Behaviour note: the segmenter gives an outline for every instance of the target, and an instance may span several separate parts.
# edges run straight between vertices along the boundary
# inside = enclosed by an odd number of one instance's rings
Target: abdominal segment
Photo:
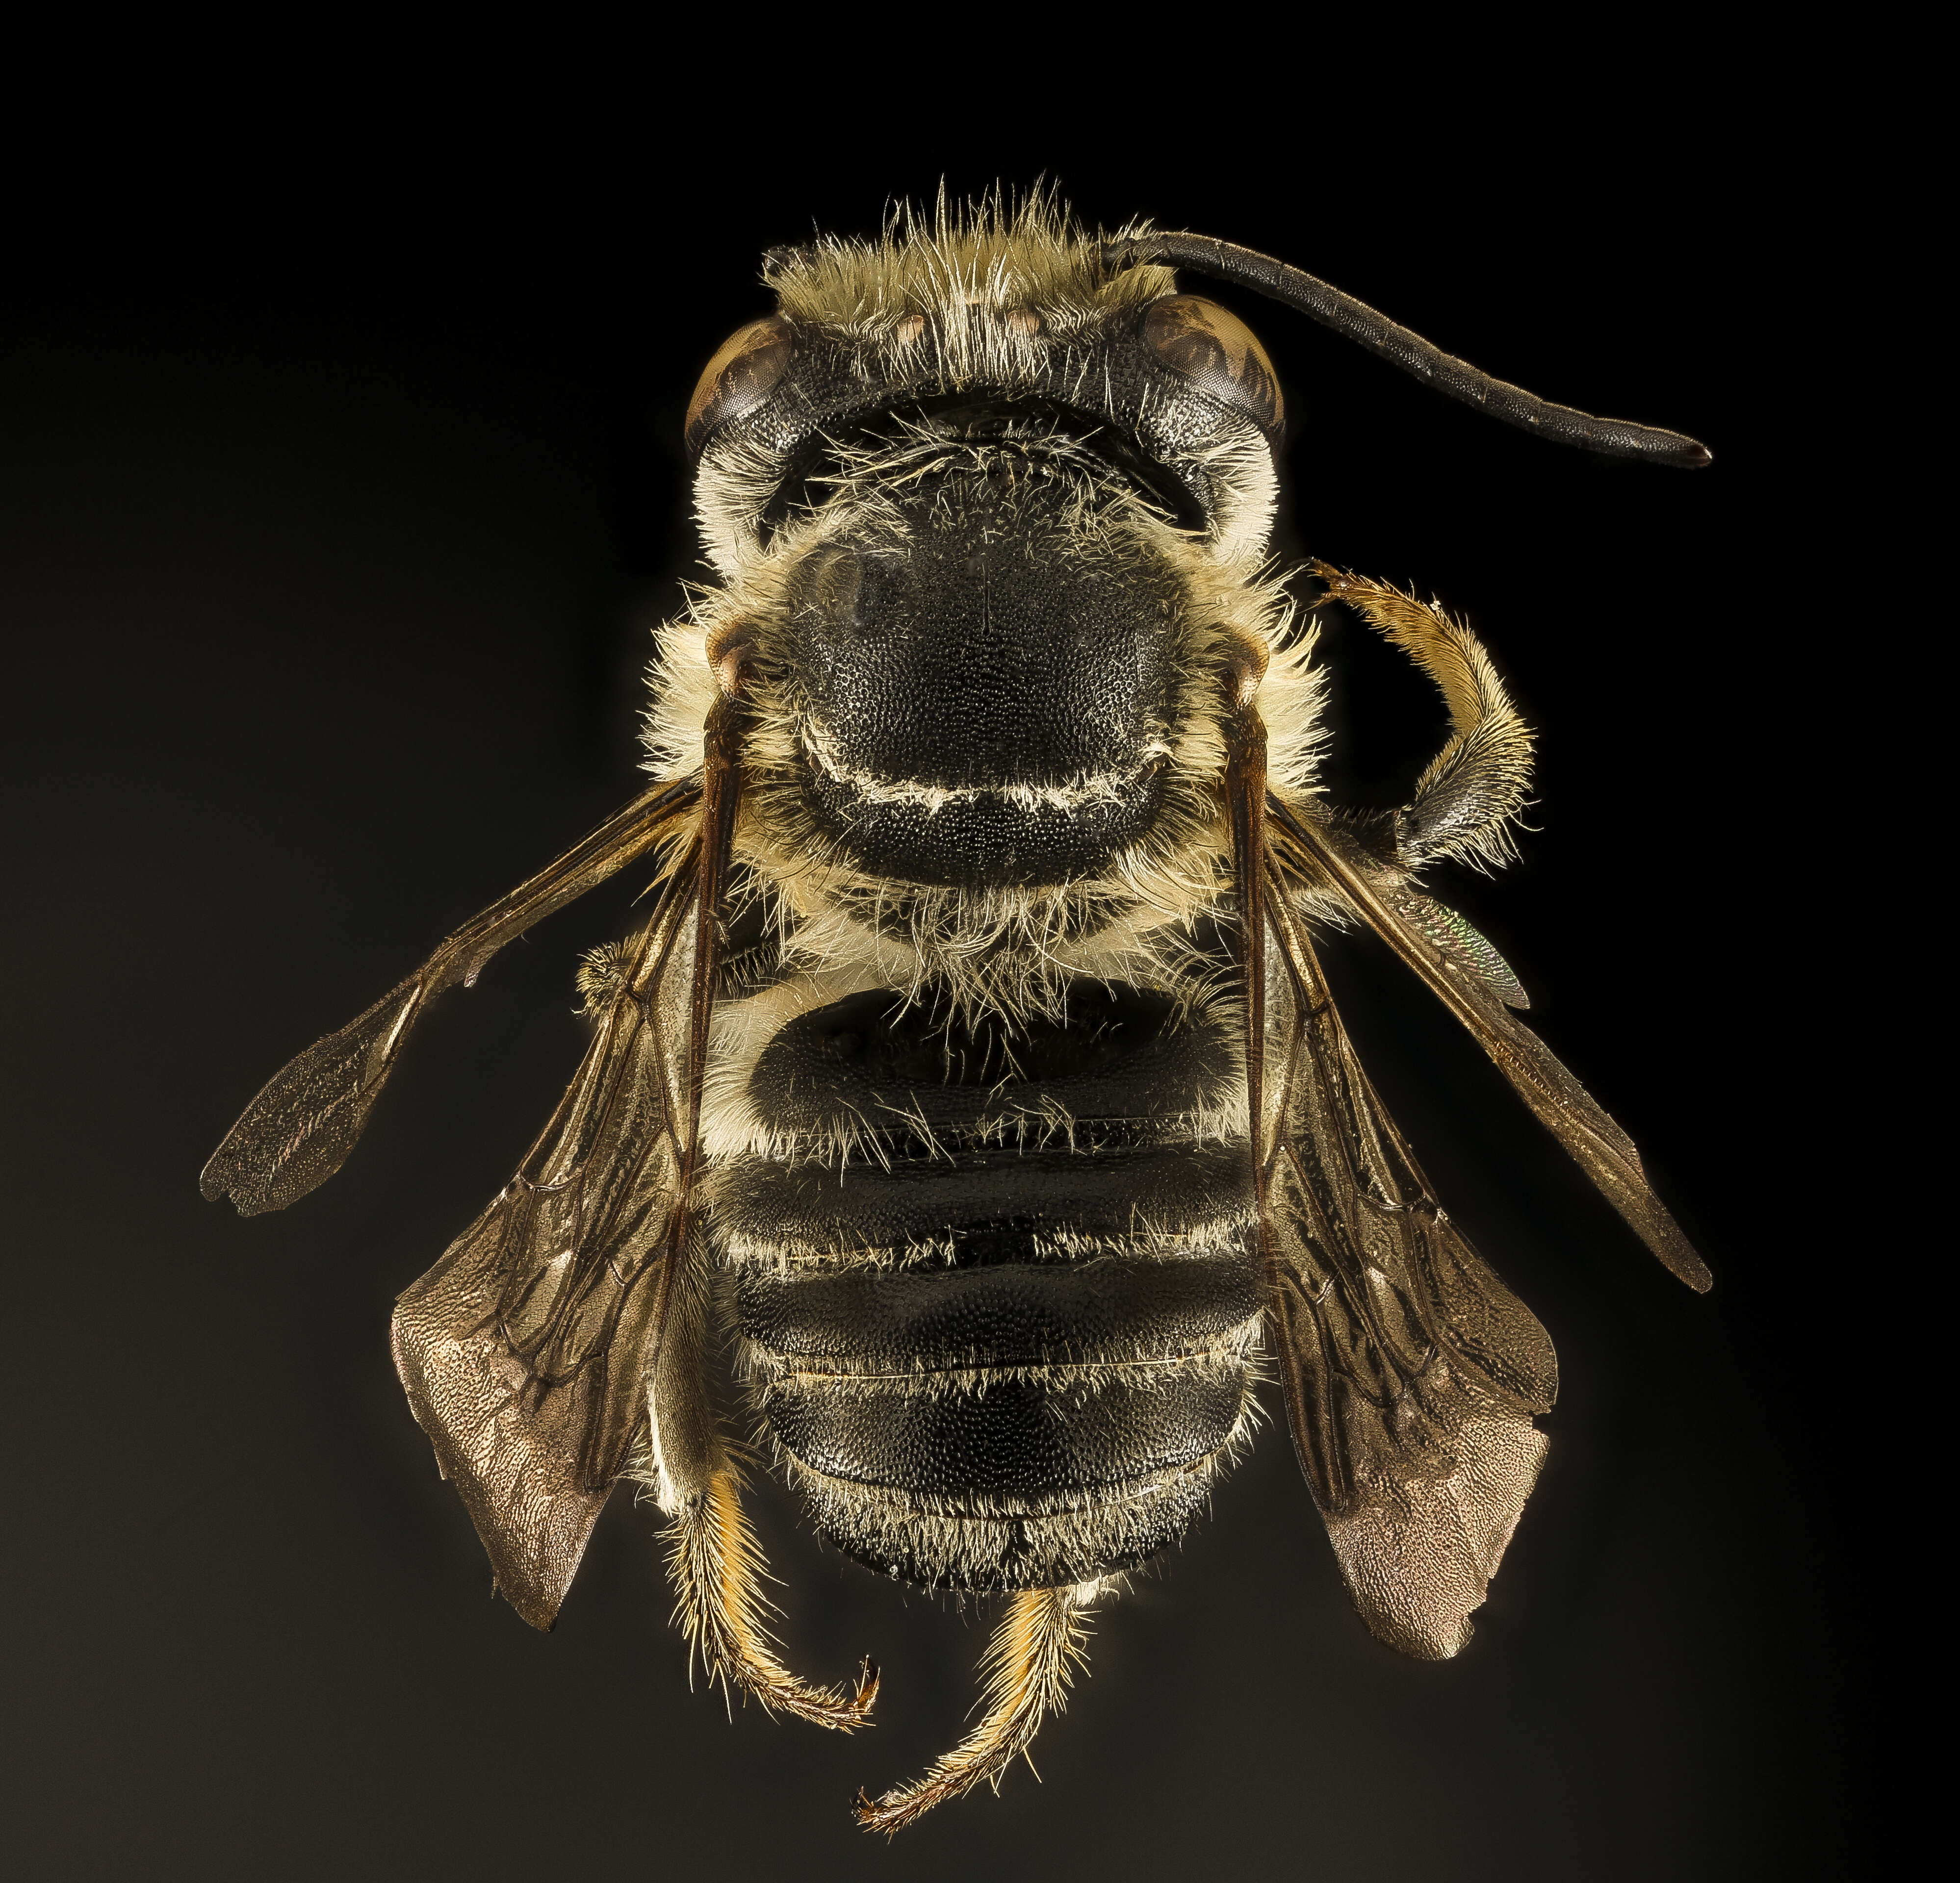
[[[773,1155],[733,1159],[718,1182],[714,1219],[733,1285],[744,1366],[772,1449],[831,1541],[879,1571],[928,1587],[1014,1590],[1083,1582],[1134,1565],[1184,1532],[1249,1428],[1261,1302],[1250,1184],[1227,1026],[1139,989],[1083,988],[1061,1020],[1024,1024],[1010,1039],[953,1032],[890,994],[862,994],[802,1014],[763,1047],[749,1077],[752,1101],[783,1128]]]

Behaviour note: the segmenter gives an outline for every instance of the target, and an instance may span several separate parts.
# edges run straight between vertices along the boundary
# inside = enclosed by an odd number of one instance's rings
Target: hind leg
[[[669,1518],[670,1573],[677,1597],[674,1619],[702,1662],[710,1682],[755,1698],[765,1708],[845,1732],[867,1722],[877,1687],[877,1669],[867,1659],[854,1692],[814,1687],[788,1670],[779,1659],[767,1622],[775,1608],[762,1590],[767,1567],[740,1502],[741,1474],[714,1418],[703,1360],[711,1314],[699,1259],[682,1298],[676,1299],[648,1392],[654,1497]]]
[[[984,1662],[988,1711],[972,1733],[918,1778],[872,1800],[861,1792],[855,1815],[865,1829],[894,1833],[940,1802],[962,1796],[985,1781],[994,1787],[1014,1758],[1025,1754],[1046,1714],[1062,1710],[1074,1669],[1086,1664],[1084,1617],[1104,1585],[1094,1582],[1071,1587],[1020,1592],[1013,1595]]]

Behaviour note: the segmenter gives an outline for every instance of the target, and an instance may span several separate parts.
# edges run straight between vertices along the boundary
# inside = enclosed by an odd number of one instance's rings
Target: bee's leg
[[[975,1729],[954,1750],[937,1760],[924,1776],[872,1800],[861,1790],[855,1812],[859,1824],[868,1830],[893,1833],[940,1802],[963,1795],[984,1781],[996,1788],[1008,1764],[1026,1753],[1046,1713],[1062,1710],[1074,1667],[1086,1665],[1084,1615],[1105,1585],[1091,1582],[1073,1586],[1019,1592],[1013,1595],[984,1662],[988,1711]]]
[[[732,1462],[726,1461],[712,1473],[703,1493],[686,1501],[667,1534],[670,1546],[670,1571],[677,1592],[676,1621],[701,1658],[709,1681],[755,1697],[767,1709],[847,1732],[867,1722],[878,1687],[877,1668],[867,1658],[854,1691],[814,1687],[782,1666],[765,1622],[774,1606],[761,1591],[767,1567],[740,1501],[740,1477]]]
[[[1390,587],[1316,563],[1313,572],[1328,585],[1329,597],[1350,607],[1421,666],[1441,691],[1452,717],[1452,738],[1420,777],[1408,804],[1393,813],[1358,824],[1356,835],[1386,864],[1407,870],[1446,856],[1486,867],[1500,867],[1515,855],[1510,825],[1525,803],[1529,784],[1534,736],[1516,711],[1487,653],[1468,626]]]
[[[878,1687],[877,1670],[867,1658],[854,1692],[813,1687],[782,1666],[766,1621],[775,1608],[761,1587],[768,1574],[764,1557],[741,1506],[742,1476],[714,1417],[702,1363],[708,1315],[702,1258],[691,1264],[695,1285],[676,1301],[663,1339],[650,1393],[656,1497],[669,1518],[670,1573],[677,1596],[674,1618],[712,1682],[755,1697],[767,1709],[846,1732],[866,1723]]]

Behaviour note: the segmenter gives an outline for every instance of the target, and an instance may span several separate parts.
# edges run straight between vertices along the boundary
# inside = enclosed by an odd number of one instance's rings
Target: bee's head
[[[734,335],[705,371],[686,421],[704,529],[768,698],[775,802],[793,790],[805,842],[871,879],[966,889],[1061,884],[1107,876],[1162,835],[1185,769],[1216,773],[1214,646],[1262,556],[1270,524],[1281,395],[1259,343],[1223,307],[1180,294],[1165,270],[1106,270],[1097,243],[1028,223],[871,249],[838,243],[775,259],[769,273],[781,310]]]
[[[1272,450],[1284,426],[1284,402],[1268,358],[1244,323],[1216,303],[1179,292],[1170,271],[1151,266],[1110,266],[1106,244],[1066,225],[1038,200],[1015,218],[907,231],[879,247],[830,240],[765,258],[778,310],[733,334],[705,368],[687,412],[685,438],[696,469],[696,500],[713,561],[733,574],[821,494],[842,450],[899,413],[978,403],[1050,412],[1147,484],[1169,514],[1227,554],[1265,540],[1274,495]]]

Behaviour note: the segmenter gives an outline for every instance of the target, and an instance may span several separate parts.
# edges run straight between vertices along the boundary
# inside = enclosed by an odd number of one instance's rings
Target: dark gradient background
[[[1710,99],[1677,95],[1634,151],[1582,123],[1545,138],[1416,125],[1393,172],[1358,133],[1249,152],[1222,131],[1105,151],[1039,127],[826,159],[819,138],[743,177],[622,135],[581,179],[453,151],[399,186],[344,199],[331,181],[264,215],[147,210],[15,252],[5,317],[0,581],[9,670],[5,948],[10,1506],[28,1520],[7,1552],[13,1873],[45,1878],[918,1877],[1612,1879],[1845,1876],[1858,1869],[1864,1678],[1836,1480],[1847,1463],[1815,1385],[1837,1229],[1812,1110],[1825,1080],[1780,908],[1795,856],[1769,787],[1815,616],[1784,611],[1801,539],[1777,358],[1744,355],[1783,266],[1754,157],[1729,155]],[[1099,1622],[1090,1678],[1003,1792],[943,1809],[888,1849],[853,1830],[849,1799],[908,1775],[959,1734],[988,1619],[880,1582],[816,1544],[773,1487],[759,1498],[797,1665],[828,1680],[869,1651],[887,1671],[875,1731],[847,1741],[691,1693],[644,1515],[616,1502],[552,1637],[492,1599],[482,1553],[399,1395],[386,1349],[389,1305],[504,1180],[578,1059],[575,954],[622,929],[638,881],[616,883],[541,928],[433,1010],[350,1166],[292,1212],[247,1222],[196,1196],[202,1162],[262,1081],[632,791],[646,630],[695,568],[678,434],[695,373],[729,329],[763,310],[758,252],[822,227],[873,228],[886,196],[1050,171],[1093,221],[1147,213],[1294,259],[1488,368],[1553,397],[1704,437],[1717,464],[1695,476],[1567,455],[1443,402],[1290,315],[1222,289],[1269,345],[1293,413],[1284,541],[1467,609],[1543,737],[1535,834],[1503,878],[1438,878],[1518,968],[1543,1035],[1630,1130],[1719,1282],[1698,1299],[1648,1258],[1426,995],[1365,946],[1335,950],[1350,1027],[1449,1207],[1553,1332],[1564,1369],[1549,1462],[1468,1651],[1443,1666],[1402,1661],[1362,1632],[1277,1422],[1181,1551]],[[1441,709],[1398,660],[1344,621],[1329,625],[1341,790],[1392,803],[1441,736]]]

